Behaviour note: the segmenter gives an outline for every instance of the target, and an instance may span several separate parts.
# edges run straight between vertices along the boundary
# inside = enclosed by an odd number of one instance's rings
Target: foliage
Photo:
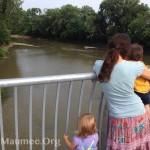
[[[58,9],[49,9],[45,10],[45,14],[36,14],[31,16],[29,12],[29,10],[27,10],[26,17],[24,22],[28,22],[26,25],[26,34],[34,36],[41,36],[47,38],[52,38],[64,40],[85,40],[91,38],[95,33],[94,19],[96,18],[96,14],[92,8],[88,6],[85,6],[81,9],[80,9],[71,5],[66,5]]]
[[[2,101],[3,99],[6,95],[7,93],[6,88],[1,88],[0,90],[2,98]]]
[[[97,35],[97,30],[95,24],[97,18],[97,14],[95,12],[91,7],[87,6],[83,6],[81,9],[80,22],[82,23],[81,26],[81,27],[83,31],[82,31],[85,35],[86,39],[89,39],[94,40],[96,35]]]
[[[67,6],[63,6],[60,10],[60,14],[58,20],[59,20],[58,25],[58,30],[60,33],[60,38],[63,39],[69,39],[71,38],[72,40],[76,39],[76,41],[79,36],[80,38],[79,34],[80,36],[80,24],[79,20],[80,10],[78,8],[71,5],[65,5]]]
[[[56,8],[58,9],[47,9],[45,13],[45,15],[43,15],[43,20],[42,18],[41,24],[42,32],[41,32],[44,37],[53,38],[59,38],[60,34],[58,28],[59,22],[58,18],[61,18],[59,17],[60,15],[60,9]]]
[[[146,12],[145,14],[139,14],[137,18],[133,19],[133,20],[130,25],[129,27],[130,29],[130,34],[132,38],[134,41],[135,42],[141,43],[143,45],[147,48],[150,47],[150,39],[149,41],[150,37],[150,13]]]
[[[24,14],[25,18],[24,21],[23,19],[25,30],[26,28],[26,32],[24,32],[28,35],[36,36],[40,36],[40,21],[41,17],[40,19],[41,13],[41,9],[37,8],[31,8],[33,9],[28,9],[25,15]]]
[[[135,19],[140,14],[142,14],[148,11],[149,9],[147,6],[139,4],[139,0],[104,0],[100,5],[99,15],[100,17],[101,25],[101,29],[104,31],[102,32],[108,36],[111,36],[118,32],[123,32],[127,33],[129,30],[129,26],[133,19]]]
[[[0,13],[0,45],[4,45],[8,43],[9,41],[9,31],[6,26],[5,21],[3,18],[3,17]]]
[[[0,49],[0,57],[5,57],[6,56],[8,52],[2,49]]]
[[[103,0],[100,5],[98,13],[95,12],[92,8],[88,6],[84,6],[81,8],[76,7],[69,4],[64,6],[60,8],[52,9],[46,9],[43,11],[39,8],[31,8],[26,11],[21,9],[21,5],[24,0],[0,0],[0,45],[5,44],[9,42],[9,34],[14,34],[29,35],[34,37],[38,37],[56,39],[64,40],[79,41],[106,42],[110,37],[119,32],[129,33],[133,41],[134,42],[138,42],[146,47],[150,47],[150,41],[149,43],[150,33],[150,9],[147,5],[139,3],[139,0]]]
[[[24,12],[23,10],[22,12],[21,3],[22,5],[22,0],[7,0],[7,7],[6,11],[4,15],[7,28],[10,30],[11,34],[12,34],[16,33],[17,35],[17,31],[21,26],[23,20],[22,20]]]
[[[22,1],[20,0],[0,0],[0,45],[4,45],[9,43],[10,30],[12,30],[16,25],[17,19],[19,18],[14,18],[17,16],[18,10],[20,6],[22,3]]]
[[[25,15],[24,16],[24,21],[22,21],[26,24],[24,26],[26,27],[24,31],[25,34],[37,37],[52,38],[64,40],[85,40],[91,38],[95,33],[94,19],[96,18],[96,14],[92,8],[88,6],[85,6],[81,9],[78,8],[71,5],[66,5],[59,9],[49,9],[45,10],[45,14],[39,13],[36,12],[41,12],[41,10],[36,8],[28,9]]]

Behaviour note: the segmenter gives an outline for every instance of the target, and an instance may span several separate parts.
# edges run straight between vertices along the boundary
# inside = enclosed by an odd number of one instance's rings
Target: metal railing
[[[77,117],[79,116],[81,112],[81,108],[83,97],[83,93],[85,82],[85,81],[89,80],[93,80],[90,82],[92,86],[90,92],[88,110],[89,113],[92,112],[93,97],[96,84],[96,75],[93,73],[81,73],[79,74],[58,75],[52,76],[35,77],[27,78],[26,78],[4,79],[0,80],[0,88],[5,88],[12,87],[14,90],[14,111],[15,121],[15,140],[19,140],[18,119],[18,88],[21,86],[29,86],[29,140],[32,140],[32,127],[33,129],[32,123],[33,119],[32,121],[33,96],[32,98],[33,92],[33,86],[36,85],[43,85],[42,106],[42,139],[46,138],[45,137],[45,113],[46,105],[47,97],[46,99],[47,89],[47,85],[54,83],[58,84],[57,85],[57,88],[55,100],[55,104],[54,131],[54,139],[57,140],[57,136],[58,132],[57,127],[58,129],[58,116],[59,110],[58,106],[60,97],[60,94],[61,84],[65,82],[69,82],[69,87],[67,104],[66,117],[66,123],[65,128],[66,135],[68,132],[70,113],[70,108],[74,82],[77,81],[81,82],[81,86],[80,91],[78,105]],[[102,111],[103,101],[104,97],[102,92],[99,98],[98,110],[97,115],[97,126],[99,130],[100,128],[100,123],[102,115]],[[2,103],[2,98],[0,94],[0,120],[1,138],[5,139],[4,138],[4,132],[2,108],[3,108]],[[2,142],[1,144],[2,150],[5,150],[5,144]],[[45,150],[45,145],[46,144],[42,143],[42,150]],[[19,150],[19,144],[16,144],[16,150]],[[29,149],[32,150],[32,144],[30,143]],[[54,149],[57,150],[58,146],[54,146]],[[100,134],[100,129],[99,132]]]

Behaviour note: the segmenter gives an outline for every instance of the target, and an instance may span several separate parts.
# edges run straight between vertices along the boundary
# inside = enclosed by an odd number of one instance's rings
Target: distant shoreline
[[[33,38],[31,36],[19,35],[11,35],[11,38],[20,38],[29,39]]]
[[[1,49],[7,51],[8,53],[8,49],[14,46],[15,45],[21,45],[32,46],[34,45],[24,44],[12,42],[8,43],[10,44],[0,46]],[[31,39],[32,37],[31,36],[17,35],[12,35],[9,37],[14,38],[18,38]]]

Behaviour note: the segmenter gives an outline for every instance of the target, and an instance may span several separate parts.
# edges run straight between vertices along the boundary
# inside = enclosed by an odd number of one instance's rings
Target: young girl
[[[68,135],[64,135],[64,140],[67,146],[72,150],[74,149],[75,150],[97,150],[98,148],[97,149],[98,136],[97,132],[96,125],[95,117],[91,114],[84,114],[80,116],[78,120],[78,129],[75,136],[74,135],[73,142],[70,141],[68,137]]]
[[[146,109],[148,115],[149,121],[150,119],[150,105],[149,107],[150,101],[150,82],[147,80],[141,77],[140,77],[136,78],[136,79],[134,83],[134,90],[136,94],[140,97]],[[141,61],[141,62],[146,70],[147,69],[149,68],[142,62],[143,52],[143,47],[141,45],[137,44],[132,44],[131,47],[131,52],[129,58],[132,61]]]

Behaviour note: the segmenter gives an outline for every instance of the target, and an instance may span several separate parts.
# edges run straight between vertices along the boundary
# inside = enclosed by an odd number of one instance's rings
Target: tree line
[[[150,8],[145,4],[141,4],[139,0],[103,0],[99,5],[99,9],[96,13],[91,6],[84,6],[81,8],[76,7],[69,4],[65,5],[60,8],[52,9],[46,9],[42,10],[39,8],[33,8],[26,10],[26,11],[22,9],[22,0],[0,0],[0,45],[8,43],[10,34],[28,35],[33,37],[37,37],[50,39],[54,39],[66,41],[82,41],[93,42],[106,43],[115,33],[122,32],[129,34],[133,42],[137,42],[141,44],[146,48],[150,48]]]

